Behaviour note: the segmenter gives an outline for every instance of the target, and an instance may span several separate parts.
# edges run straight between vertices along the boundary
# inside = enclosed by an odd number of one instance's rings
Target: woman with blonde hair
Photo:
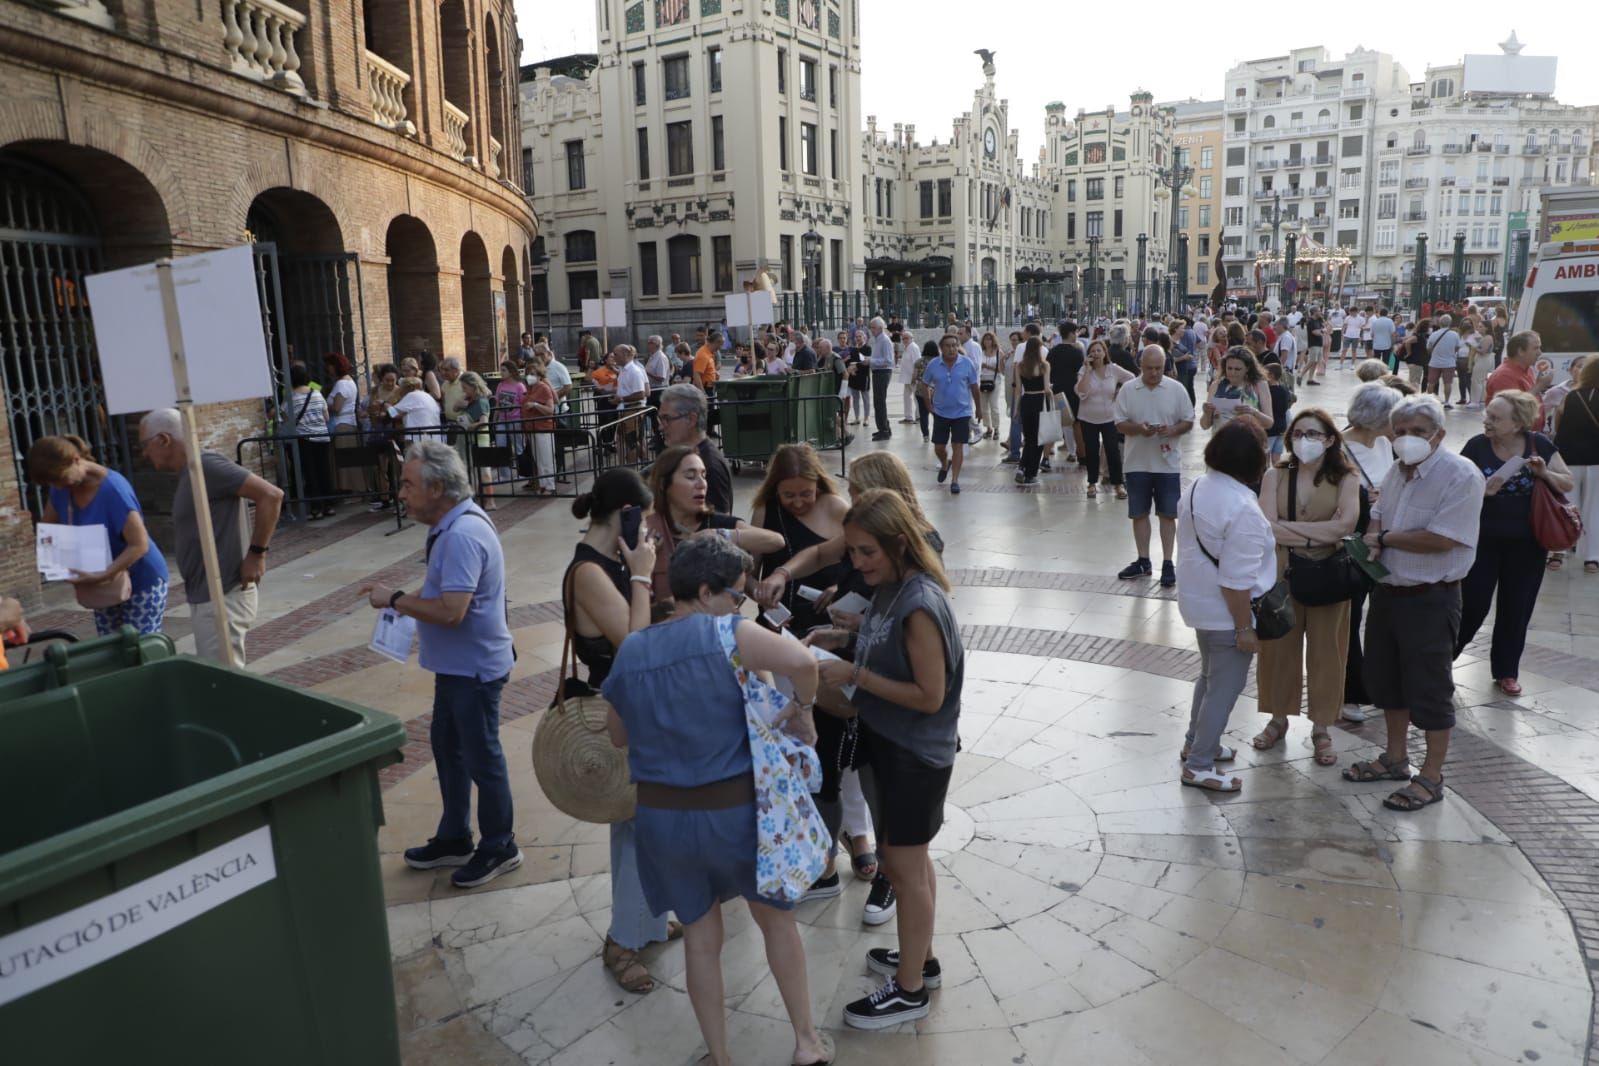
[[[935,918],[935,873],[927,847],[942,825],[944,803],[958,746],[958,724],[964,673],[964,653],[939,554],[925,538],[922,521],[903,495],[878,488],[861,493],[845,518],[845,534],[852,560],[872,592],[857,634],[840,628],[821,629],[806,639],[816,647],[853,650],[853,661],[831,659],[819,668],[826,681],[849,686],[858,712],[858,761],[880,839],[881,863],[897,897],[898,947],[869,949],[865,966],[889,979],[884,988],[845,1007],[846,1024],[875,1031],[927,1016],[930,989],[941,985],[941,968],[931,949]]]
[[[26,454],[28,477],[34,484],[48,488],[48,500],[41,516],[42,523],[104,527],[109,541],[110,565],[102,571],[77,573],[70,580],[81,599],[103,602],[111,598],[123,575],[128,576],[129,597],[119,602],[92,608],[98,635],[107,635],[128,624],[142,633],[160,633],[167,601],[168,571],[163,555],[148,534],[134,489],[124,476],[94,461],[89,444],[78,436],[46,436],[37,440]]]
[[[985,439],[997,438],[1001,354],[996,335],[992,331],[984,333],[980,341],[981,351],[979,374],[981,408],[977,413],[986,427],[983,435]]]

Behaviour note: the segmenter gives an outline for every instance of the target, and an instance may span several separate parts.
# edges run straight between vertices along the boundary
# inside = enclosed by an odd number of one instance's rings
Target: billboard
[[[1464,71],[1464,91],[1469,94],[1476,93],[1498,95],[1553,95],[1555,89],[1557,58],[1501,54],[1497,55],[1466,55]]]

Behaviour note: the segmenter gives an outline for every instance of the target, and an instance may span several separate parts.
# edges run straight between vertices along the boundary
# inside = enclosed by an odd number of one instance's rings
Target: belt
[[[1443,582],[1435,582],[1409,586],[1387,585],[1380,584],[1376,586],[1383,591],[1386,595],[1394,597],[1407,597],[1420,595],[1436,589],[1448,589],[1457,587],[1462,583],[1458,580]]]
[[[755,790],[752,773],[747,773],[700,786],[682,787],[650,782],[637,782],[637,805],[659,809],[683,811],[711,811],[728,809],[755,802]]]

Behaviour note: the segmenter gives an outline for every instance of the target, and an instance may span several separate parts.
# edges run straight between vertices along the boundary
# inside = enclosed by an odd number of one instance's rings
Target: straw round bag
[[[626,750],[612,745],[606,725],[611,705],[599,695],[566,696],[571,635],[569,629],[563,649],[556,701],[545,712],[536,729],[532,744],[532,762],[541,788],[556,808],[581,821],[606,824],[624,821],[634,816],[636,787],[631,783]]]

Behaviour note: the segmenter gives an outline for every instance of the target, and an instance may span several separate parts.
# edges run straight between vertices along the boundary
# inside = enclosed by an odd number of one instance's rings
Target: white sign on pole
[[[582,324],[585,328],[606,328],[626,326],[626,301],[622,299],[584,299],[581,304]]]
[[[271,395],[272,386],[256,283],[253,249],[249,245],[172,260],[171,272],[176,294],[192,401],[201,404],[260,398]],[[179,399],[157,267],[149,264],[91,276],[86,279],[109,414],[123,414],[175,406]]]
[[[276,874],[270,826],[263,826],[162,872],[103,897],[0,938],[0,958],[8,962],[0,971],[0,1006],[97,965],[184,924],[251,889],[274,879]]]
[[[729,294],[725,296],[725,308],[726,322],[729,327],[753,327],[775,323],[773,294],[770,290],[761,289],[753,292]]]

